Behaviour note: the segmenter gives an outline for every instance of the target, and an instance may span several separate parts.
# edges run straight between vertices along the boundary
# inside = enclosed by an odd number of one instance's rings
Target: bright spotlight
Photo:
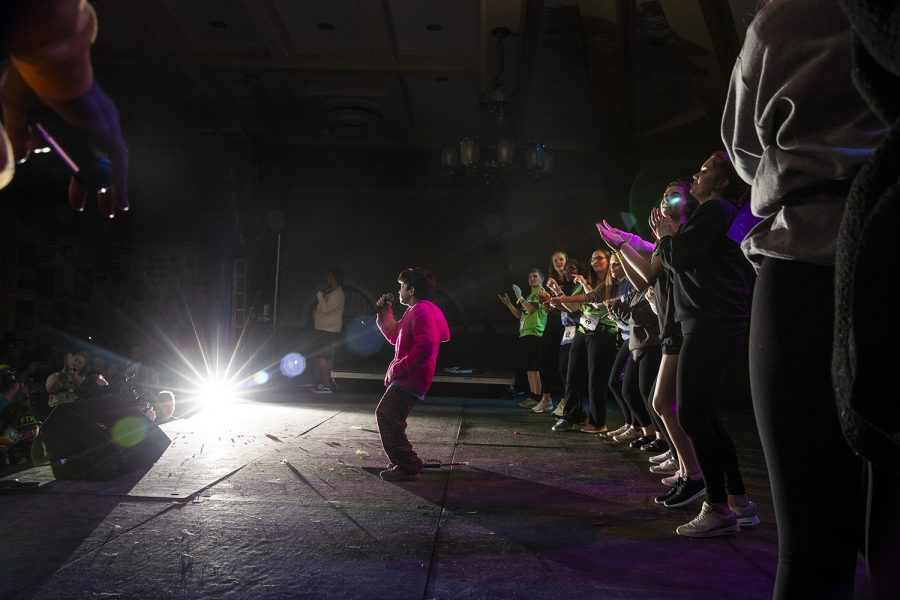
[[[292,378],[300,375],[306,370],[306,360],[300,353],[289,353],[283,357],[280,363],[280,370],[283,375],[289,378]]]
[[[204,405],[221,404],[231,403],[238,399],[237,389],[226,380],[216,379],[204,383],[193,395],[197,399]]]
[[[261,370],[254,375],[253,380],[257,385],[262,385],[268,382],[270,378],[270,376],[268,372],[264,370]]]

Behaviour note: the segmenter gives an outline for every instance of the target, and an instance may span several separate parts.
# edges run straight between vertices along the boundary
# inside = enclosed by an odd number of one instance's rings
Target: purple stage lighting
[[[280,371],[285,376],[291,378],[301,375],[306,370],[306,360],[300,353],[289,353],[283,357],[280,363]]]

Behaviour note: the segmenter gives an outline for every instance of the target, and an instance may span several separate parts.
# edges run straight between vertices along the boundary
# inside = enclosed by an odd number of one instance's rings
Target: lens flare
[[[301,375],[306,369],[306,360],[300,353],[289,353],[282,358],[279,368],[281,372],[285,377],[292,378]]]
[[[256,373],[253,378],[254,383],[258,385],[263,385],[270,380],[270,376],[268,372],[264,370],[261,370]]]

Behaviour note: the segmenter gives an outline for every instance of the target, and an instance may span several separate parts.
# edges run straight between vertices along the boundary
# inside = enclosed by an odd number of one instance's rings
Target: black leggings
[[[718,407],[724,395],[732,391],[725,376],[731,370],[735,357],[743,355],[742,346],[746,344],[746,331],[744,327],[725,327],[707,320],[696,320],[691,327],[686,327],[677,370],[678,410],[679,422],[692,441],[707,486],[707,500],[711,503],[726,503],[728,494],[743,495],[745,491],[738,464],[736,452],[732,439],[721,423],[718,412]]]
[[[648,409],[651,405],[652,399],[652,391],[658,372],[661,359],[661,348],[657,346],[643,349],[638,359],[631,358],[627,363],[623,385],[624,399],[629,406],[637,425],[641,427],[648,427],[655,424],[651,417],[652,407]]]
[[[565,382],[565,390],[564,394],[565,406],[563,418],[573,424],[585,420],[585,413],[583,409],[583,399],[587,397],[588,372],[587,365],[587,356],[585,338],[583,333],[576,333],[571,344],[560,346],[560,372]]]
[[[542,394],[558,393],[563,394],[563,383],[560,376],[559,361],[559,350],[563,332],[559,313],[551,312],[548,316],[547,324],[541,338],[540,347],[540,369]]]
[[[750,366],[753,403],[769,473],[779,535],[779,559],[774,598],[852,598],[858,550],[864,538],[868,540],[867,555],[873,594],[876,598],[896,597],[900,582],[897,558],[900,554],[900,478],[867,466],[846,444],[840,426],[831,381],[831,356],[833,341],[834,269],[765,257],[755,287],[750,337]],[[866,492],[864,482],[867,470],[870,478]],[[805,433],[799,437],[798,426]]]
[[[606,425],[606,402],[608,389],[607,382],[608,373],[615,358],[615,334],[601,333],[586,334],[577,333],[571,347],[568,366],[564,418],[570,422],[579,422],[585,418],[583,407],[583,398],[587,396],[590,408],[587,422],[596,427],[601,428]],[[570,379],[574,385],[569,385]]]
[[[627,341],[623,341],[616,356],[609,374],[608,385],[614,396],[623,414],[624,424],[635,425],[635,420],[631,410],[625,400],[623,390],[623,373],[627,364],[631,360]]]

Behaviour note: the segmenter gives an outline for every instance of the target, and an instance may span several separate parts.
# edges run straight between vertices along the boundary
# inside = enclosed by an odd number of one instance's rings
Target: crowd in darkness
[[[166,371],[155,366],[156,362],[146,356],[142,344],[132,344],[119,353],[109,349],[100,350],[86,342],[53,342],[42,348],[32,348],[25,338],[6,332],[0,341],[4,353],[0,357],[0,472],[43,463],[46,458],[41,446],[40,430],[43,422],[54,408],[61,405],[99,400],[115,402],[123,408],[133,408],[149,420],[159,423],[172,419],[175,408],[175,394],[163,387],[168,385]]]

